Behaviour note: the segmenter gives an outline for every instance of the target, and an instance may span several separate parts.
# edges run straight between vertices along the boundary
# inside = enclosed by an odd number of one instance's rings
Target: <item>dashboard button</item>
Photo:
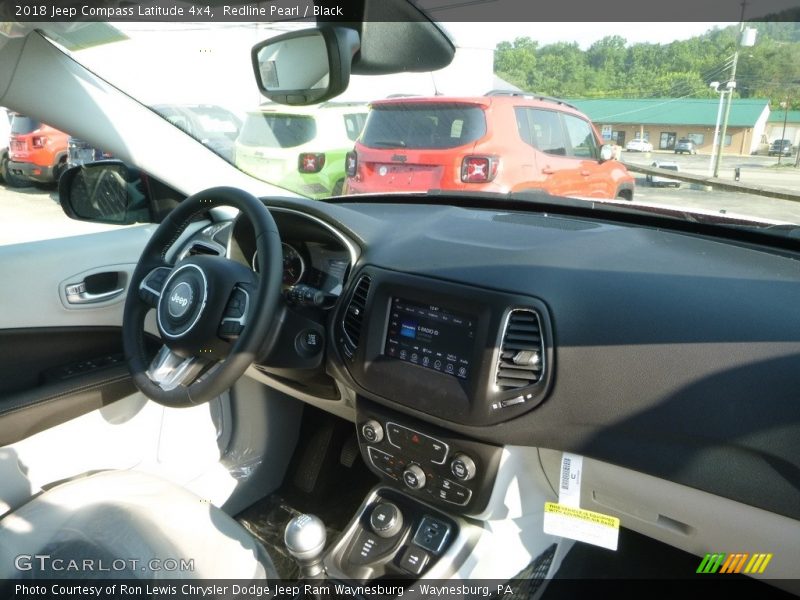
[[[394,423],[388,423],[386,424],[389,443],[404,452],[408,452],[414,458],[418,459],[418,462],[429,461],[435,464],[444,464],[448,453],[448,445],[437,439]]]
[[[420,575],[427,564],[430,558],[428,553],[420,548],[412,546],[409,546],[400,559],[399,566],[405,570],[415,575]]]
[[[472,479],[476,473],[476,466],[473,460],[468,455],[461,453],[457,453],[450,463],[450,469],[453,475],[458,479],[462,481],[467,481]]]
[[[437,495],[438,498],[450,503],[464,506],[471,500],[472,491],[461,485],[446,479],[441,482],[441,487]]]
[[[362,425],[361,431],[363,438],[370,443],[379,443],[383,440],[384,434],[381,424],[375,420],[370,420]]]
[[[418,465],[412,464],[407,467],[403,472],[403,480],[407,487],[414,490],[419,490],[424,488],[426,483],[426,476],[423,470]]]
[[[387,539],[395,536],[401,531],[403,524],[403,517],[399,508],[395,505],[389,502],[379,502],[373,509],[370,515],[370,527],[379,537]]]

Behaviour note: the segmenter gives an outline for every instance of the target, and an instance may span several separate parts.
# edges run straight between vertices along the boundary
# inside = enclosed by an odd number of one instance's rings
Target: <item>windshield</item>
[[[265,101],[255,86],[250,51],[255,43],[310,24],[284,23],[112,23],[125,39],[70,52],[73,57],[212,150],[242,172],[296,194],[327,202],[339,195],[417,193],[524,195],[535,192],[643,207],[670,207],[685,211],[732,215],[757,222],[800,224],[800,172],[797,161],[800,130],[800,28],[797,23],[682,23],[672,28],[656,23],[603,23],[603,28],[581,23],[443,23],[456,46],[454,62],[441,71],[371,76],[353,75],[347,92],[320,106],[286,107]],[[653,161],[670,161],[680,186],[653,186]]]
[[[311,141],[316,135],[316,123],[314,117],[280,114],[271,114],[258,112],[248,114],[239,137],[239,143],[248,146],[262,146],[270,148],[292,148]]]

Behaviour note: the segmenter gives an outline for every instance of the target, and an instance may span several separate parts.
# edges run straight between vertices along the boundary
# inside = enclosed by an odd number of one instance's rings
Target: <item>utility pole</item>
[[[729,118],[734,89],[730,89],[725,109],[723,122],[718,143],[717,153],[714,165],[713,176],[718,178],[719,172],[719,168],[721,160]],[[729,85],[732,85],[735,89],[736,81],[736,73],[739,55],[739,50],[742,39],[742,34],[744,30],[744,19],[745,9],[747,2],[743,0],[741,4],[742,9],[741,12],[739,28],[739,35],[736,42],[736,49],[733,58]]]
[[[778,165],[780,165],[783,151],[783,147],[782,145],[785,138],[786,127],[787,123],[788,111],[790,103],[790,96],[787,95],[785,103],[782,103],[784,108],[784,113],[783,128],[780,140],[781,146],[779,150],[778,157]],[[790,151],[790,157],[791,155],[791,149]]]

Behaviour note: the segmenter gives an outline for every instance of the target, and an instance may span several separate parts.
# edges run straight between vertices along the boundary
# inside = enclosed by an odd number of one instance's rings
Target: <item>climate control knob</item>
[[[382,426],[378,421],[371,419],[362,425],[361,432],[364,439],[370,443],[379,443],[383,440],[384,434]]]
[[[403,480],[406,486],[411,489],[416,490],[424,488],[426,483],[426,477],[422,468],[414,464],[410,464],[403,472]]]
[[[457,453],[450,462],[450,468],[453,475],[458,479],[462,481],[467,481],[472,479],[476,473],[476,466],[473,460],[468,455],[461,453]]]

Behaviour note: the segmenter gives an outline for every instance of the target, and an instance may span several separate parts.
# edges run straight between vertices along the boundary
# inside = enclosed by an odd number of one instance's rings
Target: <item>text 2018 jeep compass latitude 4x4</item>
[[[539,190],[561,196],[633,199],[634,179],[620,162],[611,159],[611,147],[605,150],[594,127],[587,117],[566,102],[546,97],[496,93],[480,97],[407,97],[373,101],[365,128],[347,162],[347,193],[396,192],[426,192],[430,190],[481,191],[506,193]]]

